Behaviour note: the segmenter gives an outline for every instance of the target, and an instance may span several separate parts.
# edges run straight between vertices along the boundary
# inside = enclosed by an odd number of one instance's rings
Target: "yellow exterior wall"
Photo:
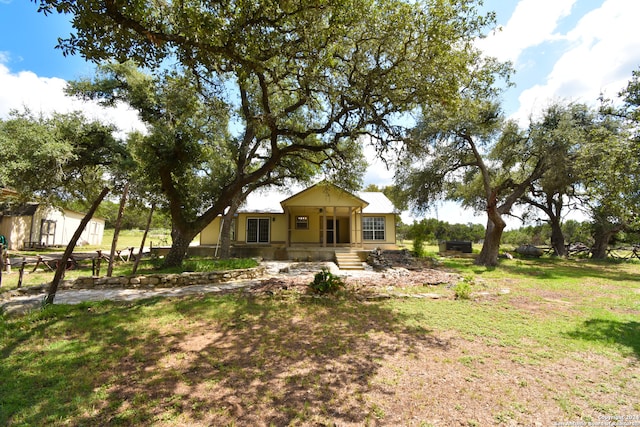
[[[19,217],[4,217],[2,221],[2,226],[0,230],[0,234],[4,235],[7,241],[8,249],[15,250],[23,249],[24,242],[30,241],[31,217],[29,216],[21,216]]]
[[[286,216],[283,214],[276,215],[269,215],[272,217],[271,228],[271,242],[277,242],[281,243],[285,242],[287,233],[287,227]]]
[[[291,242],[300,243],[318,243],[321,238],[321,231],[320,227],[321,223],[320,216],[317,208],[296,208],[290,212],[290,222],[289,227],[291,231]],[[296,229],[296,216],[303,215],[309,217],[309,229]]]
[[[340,190],[334,187],[321,185],[317,185],[297,194],[286,200],[283,204],[293,206],[323,207],[328,206],[345,207],[354,205],[354,200],[360,200],[346,192]]]
[[[200,245],[214,245],[218,244],[218,240],[220,231],[221,223],[221,218],[222,217],[218,216],[208,225],[201,231],[200,236]]]
[[[247,218],[270,218],[270,242],[281,243],[286,241],[287,229],[286,214],[264,214],[240,213],[236,219],[236,243],[246,243]],[[309,218],[309,229],[295,229],[296,213],[292,212],[290,216],[291,243],[317,243],[322,242],[321,227],[322,215],[306,213]],[[366,214],[362,217],[385,217],[385,240],[363,240],[364,245],[375,247],[382,245],[396,245],[395,226],[395,214]],[[220,217],[216,217],[200,234],[200,245],[217,245],[220,229]],[[358,214],[358,224],[351,224],[348,217],[339,217],[335,218],[340,222],[339,229],[339,242],[351,242],[351,228],[357,226],[358,233],[363,233],[360,216]]]
[[[284,242],[286,238],[286,220],[284,214],[241,213],[235,218],[236,238],[235,242],[240,243],[246,243],[247,221],[248,218],[270,218],[270,242]],[[221,217],[216,217],[211,223],[204,228],[200,234],[200,245],[215,245],[219,243],[219,238],[221,223]]]

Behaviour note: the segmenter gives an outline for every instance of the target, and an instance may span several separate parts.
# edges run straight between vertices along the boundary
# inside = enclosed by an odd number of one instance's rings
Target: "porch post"
[[[357,219],[357,212],[358,208],[357,207],[353,207],[351,211],[351,217],[352,225],[351,223],[352,243],[351,247],[357,248],[358,246],[358,237],[357,226],[358,228]]]
[[[349,248],[353,247],[354,241],[354,231],[353,226],[354,228],[353,211],[353,207],[349,207]]]
[[[359,230],[358,235],[359,233],[360,247],[360,248],[364,249],[364,243],[362,231],[362,215],[363,209],[361,206],[359,209],[359,217],[358,222]]]
[[[332,232],[333,236],[333,246],[334,248],[338,245],[336,245],[337,239],[337,232],[336,213],[336,209],[337,209],[334,205],[333,210],[333,228]]]
[[[285,209],[286,229],[285,247],[287,248],[290,247],[291,224],[290,217],[290,212],[288,207],[285,208]]]
[[[322,220],[321,225],[322,243],[322,247],[326,247],[326,206],[322,208]]]

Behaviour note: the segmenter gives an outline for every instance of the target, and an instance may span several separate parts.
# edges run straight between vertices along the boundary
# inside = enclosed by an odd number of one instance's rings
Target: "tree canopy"
[[[0,162],[3,166],[0,170],[0,186],[13,188],[27,200],[37,199],[45,203],[66,203],[79,200],[84,209],[88,208],[104,186],[113,184],[104,181],[105,172],[109,171],[109,176],[114,179],[130,165],[130,157],[123,142],[113,136],[114,128],[94,120],[89,120],[80,113],[54,114],[50,117],[35,115],[29,111],[12,111],[8,119],[0,121]]]
[[[132,60],[155,74],[147,88],[141,83],[138,90],[130,90],[127,102],[141,102],[136,108],[148,111],[147,121],[156,128],[139,148],[143,158],[158,159],[155,166],[166,197],[180,202],[170,203],[176,253],[167,258],[180,263],[185,243],[215,216],[231,206],[234,200],[277,171],[300,167],[300,162],[321,165],[349,158],[361,136],[369,136],[382,145],[404,138],[404,128],[398,124],[399,117],[420,105],[449,102],[458,97],[463,81],[470,81],[471,69],[481,63],[494,68],[496,63],[484,59],[473,43],[493,22],[493,15],[481,16],[476,1],[445,2],[438,0],[419,2],[388,0],[341,0],[288,2],[272,1],[246,1],[206,4],[192,0],[180,2],[100,1],[39,0],[39,10],[44,13],[70,13],[75,33],[58,41],[64,54],[79,54],[95,62]],[[198,186],[194,169],[219,180],[216,186]],[[206,151],[210,160],[207,167],[195,166],[192,159],[202,159]],[[95,96],[105,99],[111,95],[94,85]],[[489,72],[477,81],[491,80]],[[178,198],[181,188],[191,189]],[[124,82],[114,79],[115,87]]]

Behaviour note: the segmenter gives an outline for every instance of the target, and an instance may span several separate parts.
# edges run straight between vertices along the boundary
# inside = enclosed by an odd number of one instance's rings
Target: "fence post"
[[[27,258],[23,257],[20,268],[18,284],[17,283],[17,288],[21,288],[22,286],[24,271],[24,269],[26,265],[26,259]]]
[[[102,252],[101,250],[97,250],[98,255],[95,261],[94,276],[98,277],[100,274],[100,268],[102,257]]]

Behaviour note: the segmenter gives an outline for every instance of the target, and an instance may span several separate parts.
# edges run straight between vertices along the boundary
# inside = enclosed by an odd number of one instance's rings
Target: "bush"
[[[425,241],[424,236],[420,235],[419,235],[414,238],[413,243],[413,255],[417,258],[421,258],[425,256],[425,252],[424,245]]]
[[[339,277],[329,272],[327,269],[324,268],[314,276],[314,281],[309,284],[309,289],[311,293],[316,294],[333,294],[337,292],[341,289],[345,287],[344,281]]]
[[[465,280],[466,281],[459,282],[455,287],[455,299],[459,299],[468,300],[471,298],[471,286],[469,282]]]

